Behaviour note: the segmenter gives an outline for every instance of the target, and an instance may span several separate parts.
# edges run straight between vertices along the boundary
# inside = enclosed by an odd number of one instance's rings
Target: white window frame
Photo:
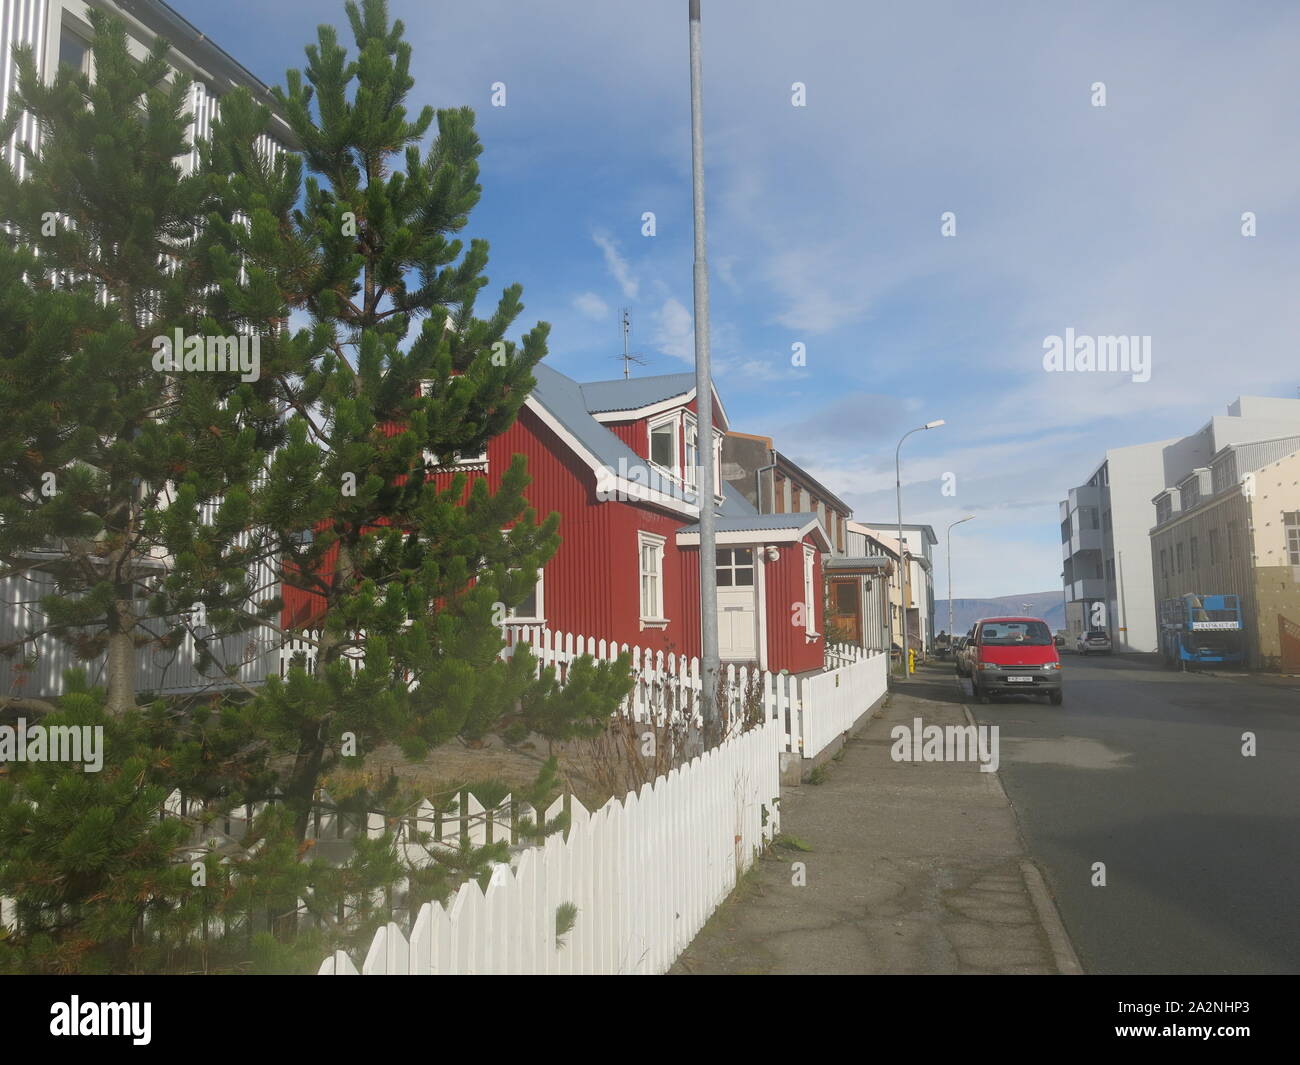
[[[713,457],[713,465],[715,484],[715,499],[719,502],[723,500],[723,479],[721,475],[723,442],[725,434],[715,427],[713,431],[713,444],[714,448]]]
[[[665,613],[664,578],[664,549],[667,537],[643,531],[637,531],[637,560],[639,616],[641,629],[665,627],[668,623]],[[645,580],[649,575],[655,579],[653,602],[647,603]],[[649,571],[645,568],[646,550],[651,550],[656,566],[655,571]]]
[[[516,607],[508,607],[506,613],[507,621],[514,624],[525,624],[546,625],[546,619],[544,589],[544,568],[538,568],[536,581],[534,589],[536,609],[534,615],[529,616],[516,614]]]
[[[714,568],[719,576],[725,571],[729,572],[731,583],[725,584],[718,580],[716,587],[723,588],[755,589],[760,563],[753,546],[744,544],[719,546],[714,554],[725,554],[730,557],[727,563],[718,562]],[[741,584],[736,581],[737,570],[750,570],[749,584]],[[750,562],[737,561],[736,554],[741,550],[749,552]]]
[[[700,463],[699,446],[698,419],[688,411],[683,413],[683,428],[682,432],[683,446],[683,455],[682,470],[684,483],[691,488],[695,488],[697,484],[697,474]],[[694,434],[694,443],[690,440]]]
[[[682,448],[682,411],[675,411],[651,420],[647,423],[647,459],[650,464],[668,472],[671,476],[679,480],[682,476],[681,466]],[[656,430],[667,425],[672,426],[672,462],[667,467],[654,459],[653,437]]]
[[[803,549],[805,612],[805,634],[807,639],[811,640],[816,638],[820,635],[814,627],[816,594],[815,581],[815,567],[816,549],[804,543]]]
[[[94,84],[97,77],[91,47],[94,36],[92,27],[68,3],[50,4],[50,15],[46,29],[47,83],[52,84],[61,65],[59,59],[64,32],[68,31],[86,45],[86,51],[80,71]],[[133,45],[138,46],[141,42],[128,31],[128,49]]]
[[[423,458],[426,469],[436,472],[445,471],[453,469],[476,469],[488,473],[488,451],[490,441],[484,444],[483,448],[479,453],[471,455],[460,454],[453,463],[444,465],[437,462],[436,456],[429,450],[423,451]],[[420,381],[420,396],[428,396],[430,392],[431,382],[427,381]]]
[[[1288,559],[1288,564],[1294,566],[1300,566],[1300,511],[1284,513],[1284,525],[1285,543]]]

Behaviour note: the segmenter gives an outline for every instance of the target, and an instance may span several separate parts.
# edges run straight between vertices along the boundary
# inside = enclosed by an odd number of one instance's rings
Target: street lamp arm
[[[903,676],[904,681],[910,677],[909,660],[907,578],[909,574],[903,537],[903,525],[901,505],[901,448],[907,437],[917,432],[939,427],[945,424],[944,420],[938,419],[907,431],[900,439],[896,448],[896,495],[898,526],[898,548],[900,568],[900,607],[901,649]]]

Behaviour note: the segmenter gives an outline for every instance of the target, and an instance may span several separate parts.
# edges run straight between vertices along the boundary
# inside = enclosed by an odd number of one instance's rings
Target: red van
[[[1063,701],[1061,662],[1052,632],[1042,619],[1026,617],[997,617],[981,619],[975,624],[975,634],[968,658],[975,697],[979,703],[987,703],[993,695],[1006,693],[1046,694],[1053,705],[1061,705]]]

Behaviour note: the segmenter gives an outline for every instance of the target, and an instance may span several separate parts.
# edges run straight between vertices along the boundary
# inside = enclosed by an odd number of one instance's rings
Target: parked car
[[[1095,652],[1104,653],[1109,653],[1112,649],[1110,637],[1105,630],[1091,629],[1080,633],[1076,638],[1076,651],[1083,655]]]
[[[969,634],[959,638],[954,653],[955,670],[958,676],[966,677],[970,675],[969,652],[971,648],[972,636]]]
[[[1063,699],[1061,661],[1052,632],[1042,619],[1027,617],[982,618],[976,625],[974,638],[967,651],[967,664],[976,701],[987,704],[994,695],[1010,693],[1046,694],[1053,705],[1062,705]]]

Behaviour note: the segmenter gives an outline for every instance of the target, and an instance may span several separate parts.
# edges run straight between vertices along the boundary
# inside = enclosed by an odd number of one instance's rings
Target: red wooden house
[[[699,440],[694,375],[686,373],[581,384],[543,364],[534,369],[537,385],[511,428],[490,442],[484,455],[463,458],[460,465],[470,477],[486,477],[493,491],[514,454],[525,454],[532,482],[526,495],[539,516],[559,512],[561,546],[539,575],[534,594],[511,615],[513,625],[613,640],[647,649],[696,656],[700,653],[698,494],[695,487]],[[717,570],[720,649],[724,662],[756,663],[763,669],[796,673],[820,669],[823,663],[822,555],[831,545],[816,513],[759,514],[741,494],[723,483],[724,494],[714,500],[717,516]],[[301,626],[311,615],[310,595],[285,587],[284,623]],[[717,457],[728,423],[715,389],[713,443]]]

